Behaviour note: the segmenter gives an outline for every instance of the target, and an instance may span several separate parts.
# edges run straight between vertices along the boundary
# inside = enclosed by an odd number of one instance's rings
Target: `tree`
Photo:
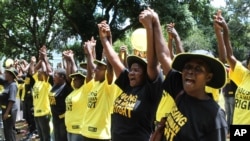
[[[72,34],[79,35],[84,42],[89,39],[93,36],[99,41],[98,37],[98,31],[96,26],[100,21],[105,20],[109,23],[112,31],[112,37],[114,42],[119,39],[123,40],[128,41],[125,37],[127,30],[134,30],[137,28],[142,27],[138,20],[138,16],[145,6],[142,0],[94,0],[89,0],[69,1],[60,0],[60,8],[63,12],[67,20],[65,26],[72,26]],[[190,30],[194,26],[195,22],[192,18],[192,14],[188,10],[186,5],[182,5],[178,4],[178,2],[170,0],[153,0],[145,3],[157,11],[163,23],[177,22],[178,28],[182,31],[181,35],[185,36],[188,30]],[[97,42],[97,58],[100,58],[102,52],[102,48],[99,42]]]
[[[0,15],[1,16],[0,21],[0,39],[4,42],[1,42],[1,50],[7,57],[18,58],[23,56],[26,60],[31,54],[37,56],[39,48],[44,44],[46,45],[49,50],[55,49],[60,47],[61,42],[66,40],[70,35],[66,34],[67,30],[63,30],[61,27],[63,16],[57,8],[59,4],[55,1],[38,1],[28,0],[24,1],[14,0],[10,2],[4,2],[0,4],[2,9]]]
[[[190,34],[191,35],[187,37],[183,43],[183,44],[185,51],[190,51],[202,49],[204,50],[208,50],[214,53],[215,53],[215,51],[212,47],[212,44],[209,37],[208,39],[203,33],[204,32],[198,29],[194,29]]]
[[[234,50],[235,56],[240,60],[244,60],[249,53],[249,49],[248,49],[250,45],[249,39],[250,25],[250,4],[248,0],[237,1],[227,0],[226,1],[227,7],[223,11],[223,13],[228,24],[230,31],[231,42]]]
[[[73,49],[79,61],[83,60],[82,50],[81,43],[89,39],[94,36],[97,41],[99,41],[98,36],[97,23],[103,20],[107,21],[111,27],[114,42],[118,39],[128,41],[125,39],[126,31],[130,30],[132,31],[142,26],[137,19],[140,12],[144,8],[143,3],[145,3],[155,10],[158,13],[163,25],[172,22],[176,22],[176,27],[182,39],[188,36],[190,30],[195,29],[199,20],[195,21],[193,17],[193,13],[189,10],[191,2],[186,2],[167,0],[150,0],[146,1],[142,0],[69,0],[36,1],[32,0],[20,1],[14,0],[8,3],[1,3],[2,9],[0,21],[1,21],[1,26],[0,28],[1,34],[0,38],[3,40],[2,45],[4,47],[3,52],[8,55],[20,56],[20,52],[24,52],[24,54],[35,55],[42,44],[46,44],[49,50],[59,50],[59,51],[72,48],[68,43],[68,39],[75,37],[78,42],[74,45]],[[97,42],[97,57],[101,57],[102,49],[100,42]],[[205,5],[199,5],[198,9]],[[202,15],[197,14],[197,17]]]

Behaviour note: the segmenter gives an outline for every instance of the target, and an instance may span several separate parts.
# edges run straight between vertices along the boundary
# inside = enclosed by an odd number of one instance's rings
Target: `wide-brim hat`
[[[206,85],[217,89],[221,88],[225,85],[226,79],[226,72],[224,64],[213,56],[212,53],[205,50],[196,50],[189,53],[181,53],[177,55],[174,59],[172,64],[172,68],[176,70],[181,72],[182,71],[184,66],[187,61],[193,58],[198,58],[203,60],[207,63],[210,68],[213,75],[212,79]]]
[[[87,62],[81,62],[78,64],[83,65],[87,65]]]
[[[102,58],[104,59],[98,60],[97,59],[93,61],[95,62],[93,63],[98,64],[105,65],[106,67],[107,63],[106,59]]]
[[[87,72],[87,70],[85,69],[79,69],[74,73],[69,75],[69,77],[74,78],[72,77],[79,76],[86,78]]]
[[[14,68],[8,68],[10,69],[5,69],[5,71],[7,71],[11,73],[14,77],[16,80],[17,78],[18,73],[17,70]]]
[[[129,68],[131,68],[131,65],[134,63],[138,63],[142,65],[146,70],[147,66],[147,62],[146,59],[140,57],[135,55],[131,55],[127,57],[127,63]]]

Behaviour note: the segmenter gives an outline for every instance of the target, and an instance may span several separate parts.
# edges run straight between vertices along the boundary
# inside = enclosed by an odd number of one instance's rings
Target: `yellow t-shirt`
[[[49,97],[49,93],[51,89],[51,85],[48,82],[44,81],[38,81],[37,74],[34,74],[33,76],[35,80],[35,84],[34,84],[32,93],[33,99],[34,112],[34,116],[37,117],[46,115],[50,114],[50,108]]]
[[[233,124],[244,124],[249,125],[250,123],[250,117],[249,119],[250,113],[250,71],[243,66],[240,62],[237,62],[235,66],[234,70],[230,70],[229,75],[229,76],[235,83],[238,87],[235,94],[235,104],[233,120]]]
[[[17,84],[18,88],[18,89],[16,97],[17,98],[23,101],[24,99],[22,98],[24,98],[22,94],[23,94],[22,91],[24,91],[24,83],[22,84],[17,83],[18,85]],[[21,96],[21,97],[20,98],[20,96]]]
[[[213,98],[217,103],[219,100],[220,95],[219,97],[220,93],[219,89],[212,88],[212,87],[207,86],[206,85],[205,90],[207,93],[211,93],[213,97]]]
[[[97,139],[111,139],[111,113],[113,105],[114,90],[116,86],[112,84],[110,86],[106,78],[103,82],[95,81],[92,88],[86,96],[87,101],[86,106],[87,107],[85,111],[83,123],[83,131],[82,129],[83,136],[90,138]],[[86,87],[86,89],[91,89],[87,87]]]
[[[4,90],[4,89],[3,85],[0,85],[0,95]]]
[[[24,100],[24,98],[27,93],[30,94],[31,94],[31,92],[29,89],[28,92],[25,88],[25,85],[29,85],[30,83],[30,77],[25,77],[24,84],[23,83],[22,97],[21,99]],[[27,92],[26,93],[26,91],[27,91]]]
[[[175,104],[175,102],[173,98],[164,90],[163,93],[162,97],[157,109],[156,116],[156,121],[160,121],[162,117],[166,117],[166,114],[171,112],[172,109]]]
[[[78,89],[74,89],[66,98],[65,100],[66,106],[65,119],[65,123],[67,132],[77,134],[82,134],[82,129],[83,119],[85,112],[87,100],[86,98],[86,94],[90,89],[85,88],[87,87],[91,88],[93,86],[92,84],[93,82],[91,81],[86,84],[85,84]]]

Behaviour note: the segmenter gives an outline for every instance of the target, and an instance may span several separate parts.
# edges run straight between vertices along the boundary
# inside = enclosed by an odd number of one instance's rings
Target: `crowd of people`
[[[28,125],[27,139],[36,131],[41,141],[131,141],[184,141],[225,141],[230,135],[230,124],[250,124],[250,119],[246,117],[250,114],[248,105],[249,101],[248,95],[250,91],[249,83],[250,57],[248,55],[246,68],[235,58],[229,38],[229,30],[220,10],[214,17],[214,29],[218,44],[218,60],[210,51],[202,50],[191,50],[185,53],[174,23],[167,24],[168,44],[166,44],[158,15],[154,10],[147,8],[140,13],[139,21],[146,30],[147,46],[147,53],[140,53],[128,54],[125,46],[121,47],[118,53],[112,48],[112,32],[107,22],[103,21],[98,24],[99,35],[103,48],[103,53],[101,59],[97,60],[95,49],[96,41],[93,37],[84,42],[82,50],[86,58],[86,63],[77,65],[72,50],[66,50],[62,52],[63,60],[62,66],[56,69],[52,69],[47,54],[47,49],[45,45],[40,48],[38,60],[33,55],[29,62],[22,60],[16,60],[6,65],[0,81],[1,87],[0,101],[4,131],[5,141],[16,141],[15,134],[15,125],[17,114],[17,96],[22,100],[23,116]],[[225,104],[225,111],[218,103],[218,93],[223,93]]]

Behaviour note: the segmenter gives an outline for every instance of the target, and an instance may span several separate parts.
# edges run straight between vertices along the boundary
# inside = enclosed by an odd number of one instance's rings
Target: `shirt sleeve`
[[[15,102],[17,93],[17,88],[18,90],[16,83],[12,83],[9,87],[9,96],[8,100],[11,101]]]
[[[163,89],[167,92],[175,99],[176,95],[182,91],[183,89],[182,78],[182,74],[179,72],[172,69],[173,70],[170,70],[168,74],[167,74],[163,83]]]
[[[250,71],[249,70],[243,66],[241,62],[237,61],[236,65],[235,66],[234,70],[230,69],[229,74],[230,79],[234,81],[235,83],[235,84],[239,85],[242,81],[242,80],[245,78],[241,76],[245,76],[246,73]]]
[[[123,91],[124,91],[130,87],[129,82],[128,73],[129,73],[127,69],[125,69],[119,76],[115,81],[115,84]]]
[[[149,92],[150,96],[151,99],[154,100],[159,101],[162,95],[163,91],[162,85],[163,81],[163,74],[161,73],[160,72],[155,81],[151,82],[148,80],[147,85],[149,86],[145,87],[148,89],[145,91]]]

